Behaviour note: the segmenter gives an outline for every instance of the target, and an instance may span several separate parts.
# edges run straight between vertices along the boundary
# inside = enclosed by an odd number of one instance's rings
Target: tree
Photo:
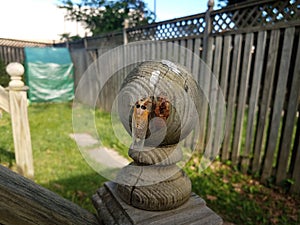
[[[250,0],[219,0],[218,6],[223,7],[233,5],[238,4],[249,1]]]
[[[74,0],[61,0],[61,5],[58,6],[59,8],[67,10],[67,14],[66,19],[74,21],[82,22],[87,26],[85,27],[90,29],[94,36],[103,33],[119,30],[123,29],[123,24],[126,18],[127,19],[130,27],[151,23],[154,19],[154,13],[149,10],[143,0],[121,0],[117,1],[107,0],[83,0],[79,3],[75,3]]]

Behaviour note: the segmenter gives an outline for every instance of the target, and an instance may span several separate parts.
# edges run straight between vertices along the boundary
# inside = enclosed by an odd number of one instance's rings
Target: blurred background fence
[[[263,183],[274,183],[287,187],[291,192],[300,193],[300,128],[299,111],[300,89],[300,48],[299,44],[300,18],[300,0],[264,0],[250,2],[213,11],[210,4],[206,13],[155,23],[141,27],[127,28],[122,32],[117,32],[97,37],[89,37],[69,43],[56,44],[55,46],[69,46],[75,69],[75,87],[87,68],[100,56],[106,52],[123,44],[127,44],[127,51],[142,59],[148,59],[152,57],[168,59],[176,55],[181,55],[178,59],[194,75],[197,80],[210,94],[209,98],[210,103],[218,104],[220,93],[211,88],[211,82],[201,72],[199,57],[204,60],[218,80],[226,102],[225,131],[220,153],[220,157],[223,162],[229,160],[243,172],[252,174],[259,178]],[[99,95],[98,107],[110,111],[123,79],[131,68],[127,68],[122,72],[108,80],[106,85]],[[158,41],[154,45],[142,44],[140,49],[136,49],[131,43],[144,40]],[[208,139],[204,131],[200,141],[204,147]],[[99,88],[102,84],[96,85],[99,81],[91,80],[91,88]],[[84,99],[91,97],[90,101],[95,100],[93,94],[85,93]],[[203,110],[209,115],[209,107],[203,105]],[[212,126],[216,135],[221,135],[216,127]],[[0,56],[5,62],[7,56],[0,52]],[[14,61],[12,56],[8,61]],[[203,121],[209,121],[204,116]],[[125,53],[124,57],[131,57]],[[88,89],[91,93],[96,91]]]

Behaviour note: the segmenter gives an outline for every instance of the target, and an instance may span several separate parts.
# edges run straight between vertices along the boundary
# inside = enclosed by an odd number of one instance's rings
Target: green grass
[[[69,137],[69,134],[73,133],[72,118],[72,106],[69,102],[68,104],[33,104],[29,106],[29,115],[33,152],[35,172],[35,181],[39,184],[51,190],[85,208],[95,213],[90,198],[102,184],[106,180],[91,169],[83,158],[74,140]],[[251,177],[241,174],[236,170],[232,169],[230,165],[226,165],[216,161],[202,173],[198,173],[199,157],[194,156],[185,168],[193,183],[193,191],[206,200],[209,207],[219,214],[225,221],[237,224],[285,224],[294,225],[299,224],[300,218],[300,212],[299,210],[300,200],[299,196],[288,195],[281,192],[280,189],[275,190],[265,187]],[[0,121],[0,163],[15,170],[15,164],[13,148],[13,142],[9,115],[5,113]],[[118,141],[111,128],[111,124],[110,115],[100,111],[95,111],[95,117],[96,129],[101,138],[103,145],[116,149],[123,155],[127,155],[127,147]]]
[[[299,196],[294,196],[282,193],[280,189],[274,190],[261,185],[260,183],[249,176],[245,175],[230,167],[230,161],[227,165],[216,161],[207,169],[200,174],[197,172],[199,163],[199,159],[194,156],[194,157],[185,169],[192,181],[193,189],[196,193],[206,200],[208,206],[220,215],[225,221],[237,224],[251,225],[258,224],[278,224],[295,225],[300,223],[300,210],[299,208],[300,200]]]

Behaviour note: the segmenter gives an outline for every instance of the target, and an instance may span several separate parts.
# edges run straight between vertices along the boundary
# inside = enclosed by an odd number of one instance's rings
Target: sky
[[[65,10],[57,8],[60,0],[0,0],[1,5],[0,10],[0,38],[6,38],[39,41],[58,41],[60,38],[60,34],[67,33],[71,33],[71,35],[77,35],[84,36],[86,32],[80,23],[66,21],[64,20]],[[194,14],[205,12],[207,8],[207,0],[156,0],[156,6],[157,22],[160,21],[177,18]],[[154,0],[144,0],[150,10],[154,11]]]

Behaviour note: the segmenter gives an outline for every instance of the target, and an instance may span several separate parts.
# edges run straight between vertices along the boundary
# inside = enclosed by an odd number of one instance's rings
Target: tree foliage
[[[80,3],[77,3],[73,0],[61,0],[61,4],[57,7],[67,10],[66,19],[79,22],[83,22],[85,24],[86,28],[90,29],[94,36],[103,33],[114,31],[122,29],[125,19],[127,19],[130,27],[151,23],[153,21],[154,15],[146,6],[145,2],[142,0],[121,0],[117,1],[107,0],[81,0]]]
[[[0,59],[0,85],[4,87],[7,87],[9,83],[10,79],[10,77],[7,73],[6,70],[6,66],[4,62]]]
[[[219,0],[218,3],[219,1],[218,5],[221,7],[230,6],[230,5],[234,5],[242,3],[249,1],[250,0]]]

